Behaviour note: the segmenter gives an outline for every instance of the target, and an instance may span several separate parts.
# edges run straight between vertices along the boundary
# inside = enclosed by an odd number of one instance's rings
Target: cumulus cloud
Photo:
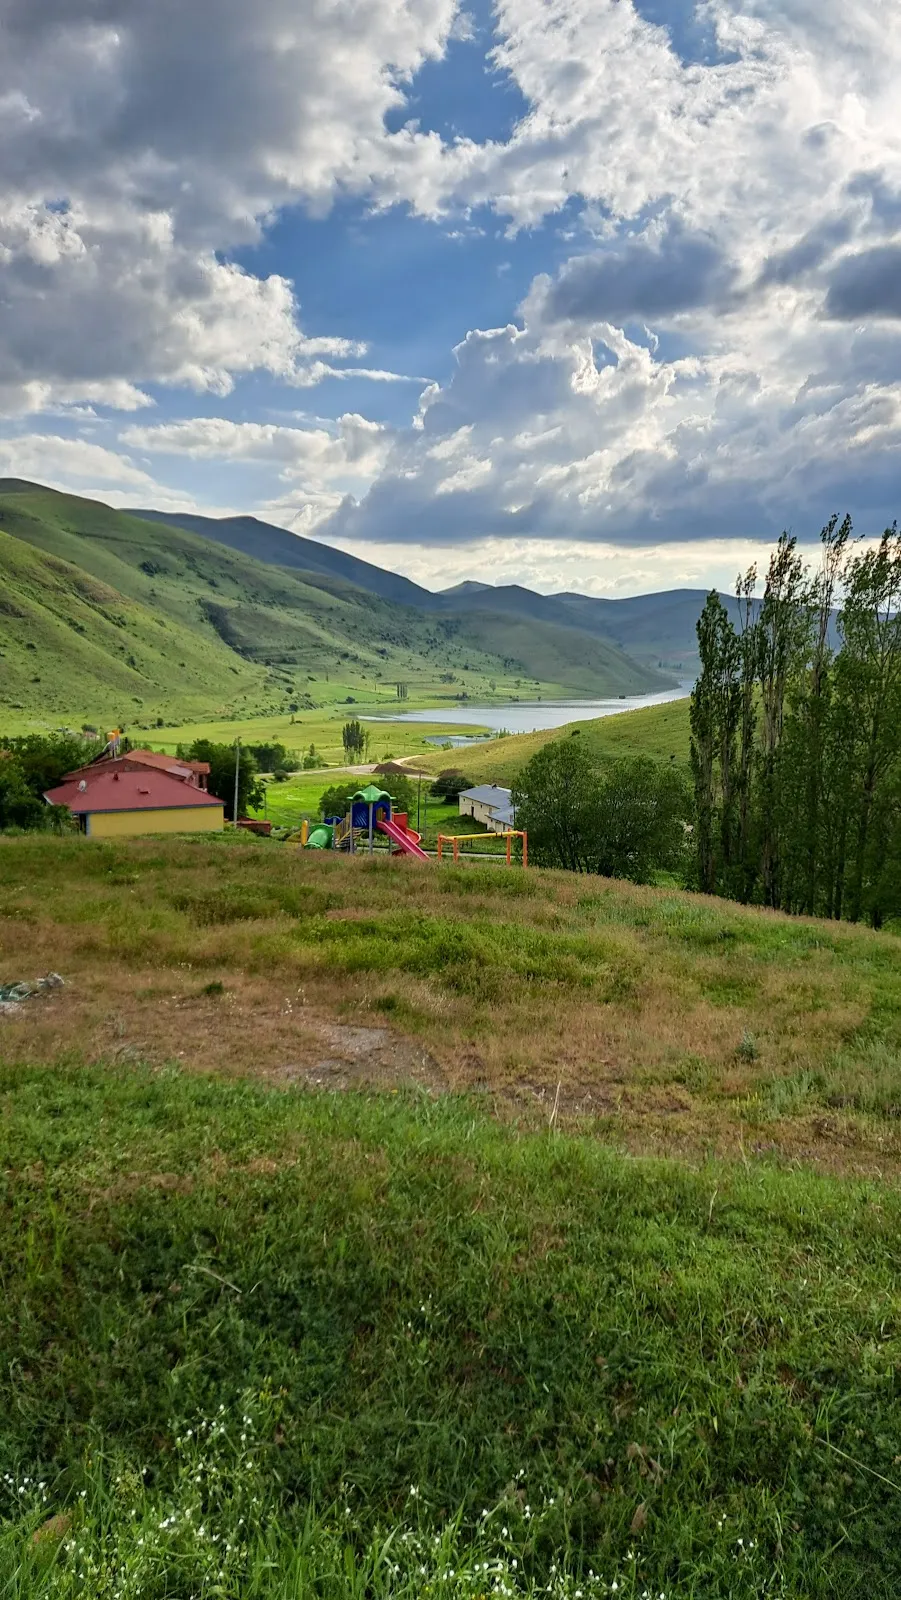
[[[506,139],[444,141],[403,116],[417,69],[474,32],[455,0],[283,0],[157,0],[5,0],[0,55],[0,411],[81,403],[138,409],[155,382],[226,395],[239,376],[261,369],[298,388],[338,375],[402,381],[335,329],[309,336],[288,275],[257,276],[231,259],[237,247],[258,241],[282,208],[300,204],[319,217],[340,197],[457,221],[488,207],[512,236],[563,210],[574,257],[538,280],[507,326],[473,330],[457,349],[452,377],[428,386],[412,428],[376,431],[362,417],[300,430],[214,419],[125,430],[126,449],[198,462],[241,460],[272,469],[270,506],[286,521],[359,541],[552,543],[626,541],[636,548],[817,522],[834,505],[853,504],[875,521],[894,511],[899,453],[901,126],[897,114],[901,14],[885,0],[707,0],[678,8],[694,24],[694,48],[628,0],[496,0],[493,70],[516,87],[528,109]]]
[[[815,531],[835,506],[851,505],[873,524],[890,521],[898,485],[895,464],[901,444],[901,383],[862,383],[850,391],[828,383],[799,399],[794,354],[762,375],[729,352],[664,360],[611,325],[587,338],[563,337],[540,321],[468,336],[458,351],[453,380],[426,393],[417,426],[394,442],[382,474],[361,502],[346,497],[327,530],[340,539],[419,543],[426,525],[430,543],[458,545],[481,539],[610,542],[639,546],[670,541],[773,536],[790,520]]]
[[[833,507],[850,505],[871,528],[897,512],[901,413],[897,233],[901,224],[901,138],[895,87],[901,63],[901,15],[878,0],[864,0],[852,12],[835,0],[811,7],[807,0],[715,0],[694,10],[694,19],[709,24],[706,47],[693,59],[681,55],[668,28],[648,22],[629,0],[500,0],[497,64],[513,78],[531,107],[506,143],[447,151],[443,179],[460,195],[508,214],[515,228],[532,224],[577,194],[590,201],[595,243],[534,284],[514,325],[474,332],[459,346],[452,378],[426,392],[417,425],[395,443],[381,477],[361,503],[345,500],[329,527],[339,538],[417,541],[421,529],[450,546],[475,539],[541,543],[677,541],[817,528]]]
[[[132,450],[165,457],[183,457],[195,462],[252,464],[273,469],[283,487],[278,495],[266,499],[258,509],[259,515],[304,533],[313,531],[339,509],[345,496],[364,494],[383,467],[391,448],[393,430],[350,412],[328,427],[291,427],[270,423],[238,423],[222,418],[199,418],[149,427],[134,426],[122,431],[121,440]]]
[[[176,0],[8,0],[0,15],[0,263],[5,287],[0,309],[0,397],[6,410],[26,410],[89,392],[109,406],[152,380],[226,394],[239,374],[262,369],[290,382],[310,385],[366,350],[338,337],[303,337],[291,283],[276,273],[261,279],[222,258],[222,253],[258,240],[278,206],[299,201],[322,213],[340,192],[365,192],[394,163],[383,117],[402,102],[404,85],[425,59],[442,53],[455,18],[457,0],[345,0],[298,9],[292,0],[194,0],[187,6]],[[429,139],[408,130],[393,139],[407,162]]]
[[[0,475],[40,481],[62,489],[70,488],[79,493],[86,493],[86,485],[102,486],[104,492],[110,488],[153,487],[152,477],[125,456],[89,441],[42,434],[31,433],[0,441]]]

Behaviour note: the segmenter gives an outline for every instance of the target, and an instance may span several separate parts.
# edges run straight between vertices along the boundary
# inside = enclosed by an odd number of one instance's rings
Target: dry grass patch
[[[250,1075],[314,1087],[396,1086],[412,1082],[434,1090],[489,1091],[509,1114],[540,1120],[557,1104],[556,1120],[593,1120],[599,1132],[635,1150],[761,1154],[843,1170],[893,1172],[901,1165],[901,950],[892,936],[761,912],[695,896],[561,874],[318,856],[251,841],[143,840],[106,846],[72,838],[0,841],[0,982],[59,969],[68,985],[0,1020],[0,1058],[35,1065],[63,1060],[178,1062],[198,1071]]]

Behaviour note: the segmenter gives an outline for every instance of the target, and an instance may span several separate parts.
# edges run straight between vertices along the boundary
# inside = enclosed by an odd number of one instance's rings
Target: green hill
[[[0,1593],[12,1600],[489,1600],[893,1600],[901,1593],[899,1237],[901,1226],[901,989],[895,936],[588,876],[344,857],[237,837],[106,841],[38,836],[0,839],[0,983],[53,967],[67,982],[0,1018],[0,1456]]]
[[[133,517],[177,527],[250,556],[258,561],[330,577],[342,578],[372,593],[396,602],[429,608],[434,598],[431,593],[408,579],[314,540],[305,538],[251,516],[213,518],[187,513],[166,513],[145,509],[136,509],[128,513]]]
[[[593,753],[604,759],[646,754],[657,760],[687,763],[689,758],[689,702],[686,698],[588,721],[574,722],[558,728],[520,735],[509,735],[459,750],[452,758],[445,750],[416,759],[415,766],[437,774],[451,763],[462,767],[473,782],[493,781],[508,785],[530,758],[547,743],[570,736],[580,737]]]
[[[409,697],[442,701],[522,693],[602,695],[660,687],[659,676],[632,662],[618,647],[576,630],[508,617],[442,615],[404,605],[360,587],[340,572],[308,572],[276,565],[165,522],[135,517],[102,504],[12,480],[0,480],[0,573],[4,603],[0,616],[0,713],[38,719],[114,720],[134,724],[279,714],[333,702],[360,685],[393,699],[395,683],[405,683]]]

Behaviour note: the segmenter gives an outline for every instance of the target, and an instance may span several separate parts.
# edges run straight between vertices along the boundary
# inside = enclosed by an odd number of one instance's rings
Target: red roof
[[[74,814],[102,812],[187,808],[222,805],[222,801],[195,786],[189,779],[154,770],[112,770],[97,767],[85,769],[82,775],[67,779],[59,786],[45,793],[44,797],[50,804],[67,806]]]
[[[166,754],[143,749],[127,751],[123,759],[137,762],[143,765],[174,773],[187,771],[203,775],[210,775],[210,763],[193,761],[170,756]]]
[[[162,753],[139,749],[126,752],[119,756],[102,756],[85,766],[67,774],[65,779],[76,778],[102,770],[127,770],[135,766],[142,768],[147,767],[166,772],[180,778],[210,775],[210,763],[185,760]]]

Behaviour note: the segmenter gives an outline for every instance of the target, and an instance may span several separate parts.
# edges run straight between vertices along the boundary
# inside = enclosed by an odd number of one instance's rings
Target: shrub
[[[472,787],[472,781],[459,769],[447,769],[439,774],[432,786],[431,791],[433,795],[441,796],[449,803],[453,803],[461,793]]]

